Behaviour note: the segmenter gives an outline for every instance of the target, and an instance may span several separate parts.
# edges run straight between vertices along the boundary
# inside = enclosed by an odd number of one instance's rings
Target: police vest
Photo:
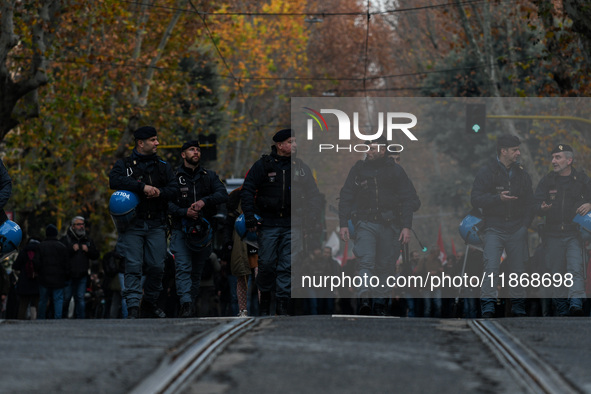
[[[207,196],[211,195],[213,191],[211,184],[211,177],[206,169],[200,167],[191,177],[185,172],[178,169],[175,175],[179,186],[180,194],[177,200],[177,204],[179,207],[186,208],[190,207],[194,202],[198,201]],[[212,205],[206,205],[203,210],[203,213],[205,217],[209,218],[216,214],[216,207]]]
[[[290,159],[288,168],[284,168],[280,165],[279,160],[270,155],[263,155],[261,159],[262,160],[265,174],[265,180],[258,186],[255,198],[255,203],[258,209],[263,213],[269,213],[283,217],[291,216],[291,183],[292,179],[291,168],[291,162],[294,160],[299,163],[298,159]]]
[[[131,177],[139,182],[159,188],[167,186],[167,163],[157,156],[150,160],[140,160],[128,157],[124,160],[127,176]],[[161,198],[155,199],[148,199],[141,201],[137,208],[137,214],[139,218],[148,219],[157,219],[164,220],[167,207],[167,202]]]

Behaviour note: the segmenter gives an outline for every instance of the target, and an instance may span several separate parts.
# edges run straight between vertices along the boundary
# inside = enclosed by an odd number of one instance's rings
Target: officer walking
[[[551,151],[553,170],[541,179],[536,189],[535,196],[535,203],[536,213],[546,218],[542,237],[546,266],[550,273],[564,276],[567,273],[572,274],[572,287],[553,287],[553,301],[555,312],[560,316],[583,316],[583,300],[586,296],[584,274],[583,244],[579,230],[579,226],[571,221],[577,215],[585,216],[591,209],[591,184],[589,178],[582,172],[576,170],[573,166],[574,154],[572,148],[565,144],[560,144]]]
[[[204,168],[200,165],[201,149],[198,141],[194,140],[183,143],[181,150],[182,163],[175,174],[178,191],[176,198],[168,203],[169,211],[172,216],[172,235],[170,248],[175,258],[175,273],[177,293],[180,299],[180,306],[179,317],[183,318],[196,316],[195,301],[198,294],[201,277],[205,263],[212,251],[211,245],[213,217],[217,212],[217,205],[227,202],[228,195],[225,187],[215,172]]]
[[[260,314],[264,316],[270,314],[271,291],[276,290],[276,315],[288,315],[290,311],[291,280],[292,258],[297,261],[303,250],[303,236],[301,230],[305,218],[314,217],[317,221],[321,211],[321,198],[310,168],[300,159],[295,157],[297,150],[296,139],[291,129],[281,129],[273,137],[274,144],[270,155],[263,155],[250,169],[244,183],[241,194],[241,202],[248,231],[256,231],[258,226],[258,239],[259,251],[257,284],[260,291]],[[294,193],[298,201],[291,200],[291,188],[297,186],[298,193]],[[298,214],[292,217],[292,202]],[[307,205],[306,210],[296,209],[303,204]],[[255,213],[261,216],[260,224],[256,219]],[[292,227],[299,230],[292,233]]]
[[[360,160],[352,167],[340,192],[339,210],[340,236],[346,242],[350,237],[348,226],[349,219],[353,223],[355,231],[355,244],[354,253],[358,260],[358,275],[366,279],[358,290],[360,302],[358,313],[365,315],[374,314],[380,316],[386,315],[386,302],[391,290],[386,284],[387,277],[395,274],[395,264],[399,256],[402,244],[410,242],[413,213],[420,205],[415,189],[403,168],[385,155],[388,142],[383,136],[376,140],[367,142],[369,149],[365,160]],[[368,286],[371,277],[377,277],[379,281],[376,286]]]
[[[156,154],[159,143],[156,128],[149,126],[143,126],[134,131],[135,147],[130,157],[116,161],[109,175],[111,189],[132,191],[137,195],[140,201],[136,208],[137,216],[127,229],[120,231],[116,251],[125,258],[124,296],[128,307],[128,318],[139,318],[141,302],[141,317],[165,318],[165,314],[156,304],[162,288],[162,280],[167,247],[166,238],[166,219],[168,202],[176,197],[175,177],[171,166]],[[142,300],[142,273],[145,277]]]
[[[494,318],[497,295],[498,277],[502,253],[506,251],[510,272],[520,275],[525,272],[525,264],[529,257],[527,238],[527,229],[533,218],[533,196],[531,179],[529,175],[518,161],[520,154],[519,146],[521,143],[518,137],[511,135],[502,135],[497,142],[497,156],[480,169],[475,178],[471,194],[471,202],[474,208],[481,209],[484,217],[481,229],[484,246],[484,263],[485,279],[481,291],[481,304],[482,318]],[[524,288],[510,286],[509,292],[511,299],[511,312],[513,316],[526,316],[525,307],[525,298],[526,292]],[[505,288],[509,285],[505,282]]]

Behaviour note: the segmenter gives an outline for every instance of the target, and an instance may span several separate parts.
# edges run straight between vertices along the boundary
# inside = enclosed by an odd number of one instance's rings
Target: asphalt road
[[[512,377],[490,350],[470,328],[466,320],[301,316],[291,317],[258,318],[255,326],[230,344],[204,374],[191,383],[185,393],[357,393],[362,392],[447,393],[470,392],[493,393],[525,392],[526,388]],[[230,319],[149,319],[130,321],[117,320],[3,321],[0,325],[0,345],[1,393],[127,393],[157,368],[163,358],[190,338],[201,335],[217,325],[225,323]],[[516,318],[497,320],[516,337],[559,371],[584,392],[591,392],[591,359],[589,331],[590,318]]]

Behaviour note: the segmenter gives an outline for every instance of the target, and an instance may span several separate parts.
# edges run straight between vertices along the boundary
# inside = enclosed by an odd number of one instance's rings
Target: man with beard
[[[265,316],[270,314],[271,291],[276,290],[276,315],[289,315],[291,307],[291,280],[292,260],[297,261],[302,257],[304,248],[303,243],[305,222],[319,222],[322,200],[311,170],[302,160],[295,157],[297,150],[296,139],[291,129],[281,129],[273,137],[274,143],[271,154],[262,156],[250,169],[242,187],[241,200],[246,226],[249,231],[258,231],[258,239],[259,251],[257,284],[260,291],[260,315]],[[292,185],[297,192],[293,193],[295,200],[292,201]],[[260,224],[254,214],[261,216]],[[295,213],[292,217],[292,205]],[[297,230],[292,233],[292,228]]]
[[[482,210],[483,224],[480,229],[484,245],[483,258],[485,277],[481,290],[481,310],[483,319],[495,317],[495,306],[498,295],[498,288],[501,259],[504,249],[507,256],[507,268],[510,272],[519,276],[525,272],[525,265],[529,257],[527,230],[533,219],[533,195],[531,178],[519,161],[521,142],[518,137],[511,135],[503,135],[498,138],[496,156],[480,168],[474,180],[471,195],[471,201],[473,208]],[[509,293],[511,300],[511,316],[526,316],[525,305],[526,288],[521,287],[509,287]]]
[[[385,154],[388,142],[384,136],[375,140],[366,142],[369,147],[366,159],[358,161],[351,169],[340,193],[339,210],[340,234],[342,241],[348,241],[350,237],[348,222],[351,221],[355,230],[355,242],[354,253],[358,260],[358,276],[367,278],[378,277],[381,287],[361,286],[358,290],[359,305],[358,314],[383,316],[387,314],[387,300],[391,290],[385,285],[387,277],[395,275],[395,264],[400,254],[401,246],[410,242],[413,213],[421,205],[415,189],[403,168]]]
[[[64,316],[67,317],[67,312],[70,301],[73,294],[75,303],[75,315],[76,319],[83,319],[85,316],[85,303],[84,296],[86,291],[89,272],[90,260],[94,260],[99,257],[99,253],[93,241],[87,237],[85,229],[85,219],[81,216],[76,216],[71,220],[71,224],[65,236],[59,240],[67,247],[70,267],[70,279],[66,285],[64,293]]]
[[[128,318],[134,319],[140,317],[140,300],[142,317],[151,318],[163,318],[167,316],[157,304],[161,290],[167,249],[166,232],[167,210],[168,201],[176,197],[175,177],[171,166],[156,154],[159,143],[156,128],[149,126],[142,126],[134,132],[136,144],[132,153],[128,158],[117,160],[109,175],[111,189],[132,191],[139,197],[139,203],[136,208],[136,217],[129,227],[119,233],[116,250],[125,260],[124,296],[128,307]]]
[[[215,172],[204,168],[200,165],[201,153],[199,141],[193,140],[184,143],[181,149],[181,156],[184,162],[177,170],[175,177],[178,190],[176,198],[169,203],[169,211],[172,216],[172,236],[170,247],[175,259],[177,293],[180,299],[180,306],[179,317],[185,318],[197,315],[195,302],[198,295],[201,277],[206,261],[212,252],[211,243],[211,228],[213,216],[217,213],[217,206],[226,202],[228,198],[226,188]]]

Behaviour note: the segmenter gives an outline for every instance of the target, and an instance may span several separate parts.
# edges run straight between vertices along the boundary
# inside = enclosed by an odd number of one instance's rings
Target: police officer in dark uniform
[[[520,153],[519,146],[521,142],[517,136],[503,135],[497,140],[497,156],[480,169],[475,178],[471,194],[471,201],[474,208],[481,209],[483,214],[483,224],[480,228],[484,245],[484,263],[485,279],[481,291],[481,304],[482,318],[494,318],[497,295],[498,277],[502,253],[506,251],[510,272],[520,275],[525,272],[525,264],[529,257],[527,238],[527,229],[533,218],[533,195],[531,178],[519,162]],[[526,316],[525,303],[526,289],[519,287],[510,287],[507,276],[504,287],[508,287],[512,303],[511,312],[513,316]],[[490,281],[492,272],[494,281]]]
[[[355,230],[355,244],[354,253],[358,260],[358,276],[367,278],[357,292],[360,302],[358,313],[366,315],[373,314],[381,316],[386,315],[386,302],[391,291],[386,284],[387,277],[395,274],[395,264],[399,256],[402,245],[410,242],[413,213],[420,205],[415,189],[403,168],[387,156],[386,148],[389,142],[383,136],[376,140],[367,142],[370,148],[365,159],[357,162],[350,171],[343,187],[340,192],[339,210],[340,232],[341,238],[346,242],[349,238],[348,220],[351,220]],[[379,283],[370,281],[370,277],[378,277]],[[374,283],[378,286],[371,286],[366,283]]]
[[[297,261],[303,253],[302,221],[304,217],[311,217],[318,221],[321,210],[321,197],[310,169],[302,160],[295,157],[297,150],[296,139],[291,129],[281,129],[273,137],[274,144],[270,155],[263,155],[250,169],[244,183],[241,194],[241,202],[247,228],[251,231],[256,231],[258,226],[258,243],[259,247],[257,284],[260,291],[260,315],[269,315],[271,292],[275,287],[277,316],[290,314],[291,279],[292,259]],[[299,214],[292,217],[292,205],[298,206],[303,204],[306,206],[305,212],[298,209]],[[299,201],[292,201],[292,187],[297,185],[298,192],[293,194]],[[261,216],[260,227],[255,216],[255,213]],[[292,228],[298,229],[292,233]]]
[[[179,191],[177,197],[169,203],[169,211],[172,217],[172,236],[170,246],[171,251],[175,257],[175,273],[177,293],[179,297],[181,306],[179,316],[183,318],[196,315],[194,307],[204,266],[212,251],[211,245],[213,217],[217,212],[217,205],[227,202],[228,195],[225,187],[215,172],[204,168],[200,165],[201,149],[198,141],[193,140],[184,143],[181,149],[181,156],[183,160],[176,173],[176,182]]]
[[[167,203],[176,197],[175,177],[171,166],[155,154],[159,145],[156,128],[149,126],[142,126],[134,132],[136,145],[131,155],[116,162],[109,175],[111,189],[133,191],[141,200],[136,208],[137,218],[126,230],[120,231],[116,251],[125,258],[125,288],[124,295],[128,308],[128,318],[137,318],[140,314],[140,300],[142,317],[166,317],[164,312],[157,306],[157,301],[162,288],[162,280],[167,249],[166,230]],[[145,278],[142,300],[142,274]]]
[[[586,296],[585,291],[583,242],[580,235],[579,226],[572,221],[577,214],[584,216],[591,210],[591,182],[585,173],[577,170],[572,166],[574,155],[572,148],[565,144],[560,144],[551,151],[553,171],[542,178],[537,186],[534,198],[536,211],[540,215],[546,217],[542,235],[546,267],[550,273],[564,276],[567,273],[572,274],[572,286],[553,287],[553,301],[555,312],[560,316],[566,316],[570,315],[583,316],[583,300]]]

